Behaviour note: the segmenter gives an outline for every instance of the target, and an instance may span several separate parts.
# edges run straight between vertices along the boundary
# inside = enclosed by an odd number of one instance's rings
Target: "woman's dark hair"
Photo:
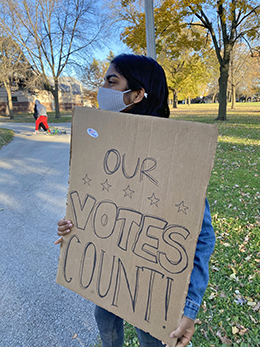
[[[144,97],[142,101],[136,104],[131,108],[130,113],[137,114],[158,116],[167,118],[169,117],[168,96],[168,88],[164,71],[162,67],[153,59],[142,55],[126,54],[121,54],[113,59],[111,62],[117,71],[119,73],[127,80],[129,89],[133,90],[137,90],[141,88],[144,88],[147,94],[147,98]]]

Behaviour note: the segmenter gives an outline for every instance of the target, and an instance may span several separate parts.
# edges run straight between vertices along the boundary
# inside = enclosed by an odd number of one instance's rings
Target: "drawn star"
[[[103,183],[101,183],[102,187],[102,191],[105,190],[109,191],[109,188],[112,186],[108,183],[108,179],[105,179],[107,180]]]
[[[148,197],[148,198],[150,201],[150,205],[156,205],[157,208],[158,206],[158,204],[157,203],[161,200],[157,198],[156,199],[154,192],[151,197]]]
[[[84,181],[84,185],[87,184],[89,185],[87,186],[90,186],[90,182],[92,181],[88,176],[88,174],[85,174],[87,175],[83,178],[81,179]]]
[[[131,198],[132,198],[132,194],[136,191],[131,190],[129,185],[128,184],[127,188],[123,189],[124,193],[125,191],[124,197],[129,196]]]
[[[180,213],[178,212],[183,212],[186,216],[187,214],[187,209],[188,209],[190,208],[184,205],[184,201],[183,201],[179,204],[174,205],[177,207],[178,207],[178,211],[176,212]]]

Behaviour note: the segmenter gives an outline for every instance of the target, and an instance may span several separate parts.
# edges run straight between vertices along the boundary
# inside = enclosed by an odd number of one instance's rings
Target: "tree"
[[[190,106],[191,99],[200,96],[204,97],[207,89],[207,85],[211,78],[211,74],[212,70],[207,67],[207,61],[197,54],[192,54],[189,58],[185,63],[183,71],[183,76],[180,93],[183,99],[188,99],[188,103]]]
[[[259,66],[259,61],[258,56],[252,55],[250,51],[246,45],[242,43],[236,43],[231,56],[230,73],[228,87],[231,100],[231,108],[234,109],[236,101],[236,96],[239,95],[243,97],[250,97],[254,95],[257,89],[259,82],[260,71]]]
[[[85,87],[85,95],[90,99],[92,104],[97,104],[97,93],[99,88],[103,85],[104,81],[104,77],[106,72],[109,67],[111,61],[114,57],[114,55],[112,51],[110,51],[109,54],[105,60],[101,61],[94,58],[91,64],[88,64],[84,69],[82,76],[82,82]]]
[[[137,54],[146,54],[146,44],[145,23],[144,0],[112,0],[108,5],[110,10],[109,15],[111,19],[114,23],[114,27],[120,34],[120,39]]]
[[[25,0],[21,1],[15,0],[0,0],[1,6],[0,25],[7,35],[12,38],[20,46],[35,72],[43,77],[46,89],[53,94],[55,105],[56,118],[59,118],[59,101],[58,97],[59,85],[59,78],[64,71],[66,67],[76,64],[80,64],[83,58],[85,61],[90,51],[95,45],[100,43],[104,35],[106,21],[102,15],[99,7],[99,12],[97,12],[97,7],[98,1],[86,0]],[[50,84],[49,75],[53,77],[54,84]]]
[[[0,38],[0,80],[3,84],[7,93],[7,102],[8,112],[12,120],[14,118],[13,114],[12,91],[11,89],[14,84],[18,84],[22,80],[26,80],[27,77],[30,71],[30,66],[27,61],[22,51],[18,45],[12,40],[6,36],[2,35]]]
[[[181,42],[183,47],[193,47],[197,52],[201,43],[202,36],[200,32],[194,30],[194,27],[202,27],[206,32],[204,36],[204,42],[207,42],[210,36],[215,50],[219,65],[220,74],[219,81],[219,103],[218,120],[226,120],[227,100],[227,86],[229,73],[230,57],[234,44],[239,40],[243,38],[249,43],[259,38],[260,18],[260,5],[258,0],[246,0],[242,1],[234,0],[164,0],[155,4],[154,16],[155,22],[156,49],[158,55],[162,46],[172,42],[173,49],[178,47],[181,53]],[[118,19],[126,21],[131,24],[123,31],[121,37],[133,50],[144,50],[145,44],[145,38],[143,26],[145,21],[144,14],[140,13],[140,1],[130,0],[118,1],[116,11]],[[190,28],[193,40],[187,40],[188,36],[181,33],[182,28]],[[136,7],[134,3],[139,3]]]
[[[242,71],[238,71],[240,72],[235,75],[235,83],[238,83],[235,85],[236,89],[236,94],[237,94],[239,98],[245,98],[246,100],[250,97],[252,101],[255,95],[256,96],[257,96],[260,83],[260,62],[256,58],[252,58],[249,54],[246,65],[244,65]]]
[[[191,49],[197,51],[206,44],[204,39],[205,33],[201,28],[195,28],[192,30],[187,31],[187,23],[181,21],[180,7],[177,0],[166,0],[164,1],[159,1],[155,4],[154,13],[156,48],[157,57],[167,47],[168,54],[169,58],[176,58],[181,55],[184,50]],[[122,21],[126,23],[126,25],[121,33],[121,38],[123,42],[137,54],[147,54],[146,49],[146,39],[144,1],[133,0],[119,1],[117,0],[110,4],[112,5],[114,10],[114,15],[117,21]]]
[[[231,109],[235,109],[237,89],[242,82],[245,77],[246,77],[247,71],[250,67],[252,62],[251,63],[250,55],[248,51],[246,46],[244,45],[235,44],[232,51],[230,61],[230,73],[228,82],[228,88],[230,92],[231,100]]]
[[[105,61],[98,60],[94,58],[91,64],[88,65],[85,69],[83,73],[82,80],[83,84],[87,86],[92,89],[97,90],[101,87],[104,82],[104,76],[109,66],[109,62],[107,60]]]
[[[187,23],[181,21],[180,7],[177,1],[169,0],[155,2],[154,16],[156,43],[156,49],[158,60],[165,69],[167,77],[169,89],[173,94],[173,108],[177,107],[178,92],[182,91],[188,95],[194,94],[202,75],[204,76],[204,81],[206,81],[208,75],[207,71],[203,71],[204,61],[203,52],[209,44],[204,38],[206,34],[204,30],[198,27],[188,30]],[[124,21],[126,25],[121,34],[121,40],[137,54],[146,54],[145,17],[143,1],[133,0],[125,1],[118,1],[111,3],[114,17],[119,22]],[[201,49],[202,53],[198,54]],[[194,65],[194,70],[191,66]]]
[[[183,51],[182,55],[175,59],[168,59],[167,54],[163,54],[163,50],[159,55],[158,60],[164,68],[166,74],[169,90],[173,95],[173,108],[177,108],[178,98],[182,100],[187,99],[190,104],[190,99],[199,96],[204,96],[208,90],[207,86],[213,78],[214,72],[214,59],[212,59],[212,52],[210,52],[209,57],[203,54],[194,53],[192,50]]]
[[[242,1],[232,0],[233,1],[223,0],[219,0],[215,1],[211,0],[180,0],[180,6],[182,6],[182,14],[186,19],[190,26],[199,25],[206,29],[210,33],[217,57],[219,64],[220,71],[219,84],[219,103],[218,120],[226,120],[227,102],[227,90],[231,53],[236,42],[241,38],[253,40],[259,35],[260,21],[260,6],[259,1],[246,0]],[[193,20],[194,16],[200,22],[196,24]]]

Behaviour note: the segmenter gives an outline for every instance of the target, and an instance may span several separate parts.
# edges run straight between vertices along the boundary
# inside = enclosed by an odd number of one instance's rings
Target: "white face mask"
[[[98,91],[97,98],[99,106],[100,109],[112,111],[119,112],[130,106],[134,104],[135,103],[132,103],[128,105],[126,105],[123,99],[124,94],[132,90],[130,90],[124,91],[124,92],[112,89],[101,87]]]

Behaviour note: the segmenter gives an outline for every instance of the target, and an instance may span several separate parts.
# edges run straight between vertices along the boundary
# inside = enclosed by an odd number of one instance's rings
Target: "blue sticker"
[[[87,132],[90,136],[95,138],[99,136],[98,135],[97,131],[91,128],[89,128],[88,127]]]

